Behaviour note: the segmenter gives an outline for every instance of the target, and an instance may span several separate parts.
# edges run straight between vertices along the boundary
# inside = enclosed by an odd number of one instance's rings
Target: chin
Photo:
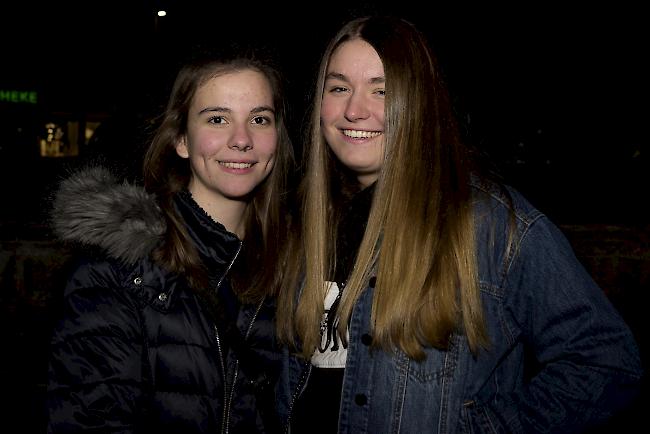
[[[254,193],[255,189],[243,189],[241,190],[236,190],[224,191],[223,194],[227,199],[235,201],[248,201],[252,200],[252,197]]]

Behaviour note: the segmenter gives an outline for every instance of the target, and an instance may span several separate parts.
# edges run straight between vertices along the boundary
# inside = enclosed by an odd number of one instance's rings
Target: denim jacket
[[[427,348],[425,361],[416,362],[398,350],[388,352],[371,348],[372,334],[369,321],[374,287],[367,287],[355,306],[349,325],[349,342],[339,417],[339,433],[490,433],[579,432],[606,419],[637,396],[642,371],[639,353],[631,331],[600,289],[576,258],[567,240],[558,228],[516,191],[508,189],[511,200],[497,188],[474,185],[476,229],[480,288],[490,345],[473,356],[463,335],[454,335],[447,350]],[[287,428],[294,402],[307,381],[310,365],[285,351],[282,379],[278,386],[278,407]]]

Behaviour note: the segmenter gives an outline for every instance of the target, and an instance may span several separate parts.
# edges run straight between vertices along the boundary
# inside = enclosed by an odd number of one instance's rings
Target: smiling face
[[[380,57],[371,45],[360,39],[353,39],[342,44],[333,53],[328,64],[321,107],[321,122],[323,134],[328,144],[340,161],[357,175],[358,180],[364,188],[377,180],[383,163],[384,153],[384,107],[385,85],[384,70]]]
[[[187,132],[176,145],[178,155],[189,160],[192,173],[189,189],[197,203],[208,211],[233,202],[247,203],[249,194],[269,175],[273,166],[278,137],[276,126],[272,91],[269,83],[263,74],[254,70],[242,70],[213,77],[197,89],[188,112]]]

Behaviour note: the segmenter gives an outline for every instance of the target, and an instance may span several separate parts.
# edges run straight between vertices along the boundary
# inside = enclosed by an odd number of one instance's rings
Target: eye
[[[266,125],[271,123],[271,121],[269,117],[265,116],[256,116],[252,118],[251,123],[257,125]]]
[[[384,97],[386,93],[385,89],[379,89],[375,91],[375,95],[376,94],[380,96]]]
[[[342,93],[347,91],[348,89],[348,88],[338,85],[334,85],[336,86],[331,86],[328,91],[331,93]]]
[[[208,119],[209,124],[210,123],[215,124],[221,124],[225,123],[225,120],[223,116],[213,116]]]

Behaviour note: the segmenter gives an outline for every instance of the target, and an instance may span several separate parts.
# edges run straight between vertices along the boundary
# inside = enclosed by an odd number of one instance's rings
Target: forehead
[[[361,39],[352,39],[341,44],[333,51],[328,64],[327,73],[335,73],[342,74],[349,77],[360,75],[370,78],[383,77],[384,73],[383,65],[379,56],[374,48],[367,42]]]
[[[238,71],[231,71],[211,77],[198,87],[194,99],[198,102],[206,98],[223,100],[227,102],[229,100],[255,100],[259,104],[263,103],[268,105],[272,105],[272,90],[269,82],[265,75],[258,71],[250,69]]]

